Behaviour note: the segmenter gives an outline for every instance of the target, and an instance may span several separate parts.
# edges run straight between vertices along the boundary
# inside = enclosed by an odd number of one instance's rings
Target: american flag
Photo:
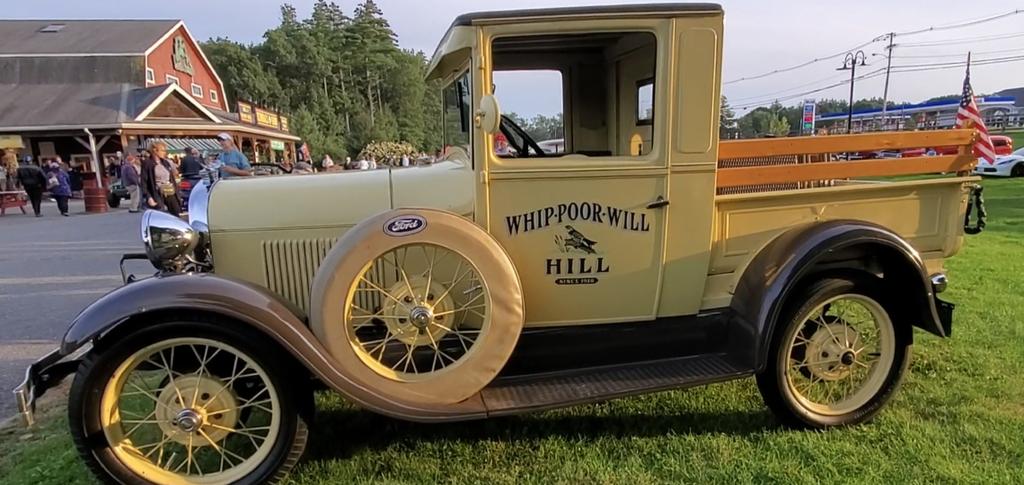
[[[963,86],[963,92],[955,123],[956,128],[974,128],[978,134],[973,147],[975,155],[991,164],[995,163],[996,154],[986,126],[975,101],[970,81],[970,55],[968,55],[966,75]]]

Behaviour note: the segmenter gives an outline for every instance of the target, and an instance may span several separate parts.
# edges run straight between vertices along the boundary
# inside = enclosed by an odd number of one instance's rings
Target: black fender
[[[392,417],[423,422],[465,420],[486,417],[486,410],[480,396],[444,406],[413,403],[385,398],[372,388],[344,373],[333,358],[308,327],[297,308],[263,287],[242,280],[210,274],[187,273],[162,275],[130,283],[105,295],[81,312],[72,322],[63,339],[58,353],[60,358],[66,357],[90,342],[98,341],[101,345],[116,345],[119,336],[152,322],[150,316],[163,312],[201,312],[226,317],[262,333],[277,342],[283,350],[282,359],[292,358],[328,386],[342,393],[356,404]]]
[[[906,298],[897,298],[899,318],[940,337],[948,337],[951,332],[952,305],[936,298],[930,277],[919,254],[906,240],[884,227],[869,222],[853,220],[833,220],[793,228],[775,238],[753,258],[738,281],[730,307],[734,313],[738,344],[751,350],[752,365],[758,372],[764,369],[776,324],[792,292],[799,287],[803,279],[819,271],[849,268],[869,271],[880,276],[887,285],[902,292]],[[853,255],[860,255],[857,261],[848,260]]]

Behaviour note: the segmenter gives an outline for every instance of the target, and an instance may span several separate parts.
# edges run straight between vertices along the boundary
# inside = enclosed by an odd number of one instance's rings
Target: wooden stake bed
[[[728,141],[721,141],[718,158],[721,165],[717,177],[717,187],[722,188],[835,179],[923,174],[956,173],[971,170],[977,161],[971,150],[975,135],[973,130],[943,130],[945,131],[894,132],[867,134]],[[831,161],[799,163],[799,159],[812,155],[867,152],[921,148],[953,147],[958,147],[958,154],[952,155],[846,161]],[[728,167],[726,162],[745,159],[794,156],[794,163],[765,166]]]

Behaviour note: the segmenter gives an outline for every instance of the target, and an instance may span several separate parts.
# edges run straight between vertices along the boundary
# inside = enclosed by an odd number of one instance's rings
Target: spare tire
[[[393,400],[420,404],[446,404],[462,401],[479,392],[497,376],[515,347],[524,322],[522,288],[513,263],[501,246],[485,230],[459,215],[431,209],[401,209],[387,212],[366,220],[346,233],[329,253],[318,270],[312,286],[310,320],[312,330],[350,378]]]

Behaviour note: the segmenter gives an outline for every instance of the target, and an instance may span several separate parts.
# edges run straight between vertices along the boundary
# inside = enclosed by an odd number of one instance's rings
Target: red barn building
[[[295,143],[300,139],[289,133],[287,117],[242,102],[237,105],[244,113],[231,112],[221,80],[182,20],[0,20],[0,135],[8,145],[21,146],[19,155],[32,155],[35,160],[59,157],[85,172],[95,172],[118,152],[129,153],[146,147],[154,138],[167,142],[174,154],[192,146],[208,153],[220,150],[215,135],[228,131],[254,162],[295,161]]]

